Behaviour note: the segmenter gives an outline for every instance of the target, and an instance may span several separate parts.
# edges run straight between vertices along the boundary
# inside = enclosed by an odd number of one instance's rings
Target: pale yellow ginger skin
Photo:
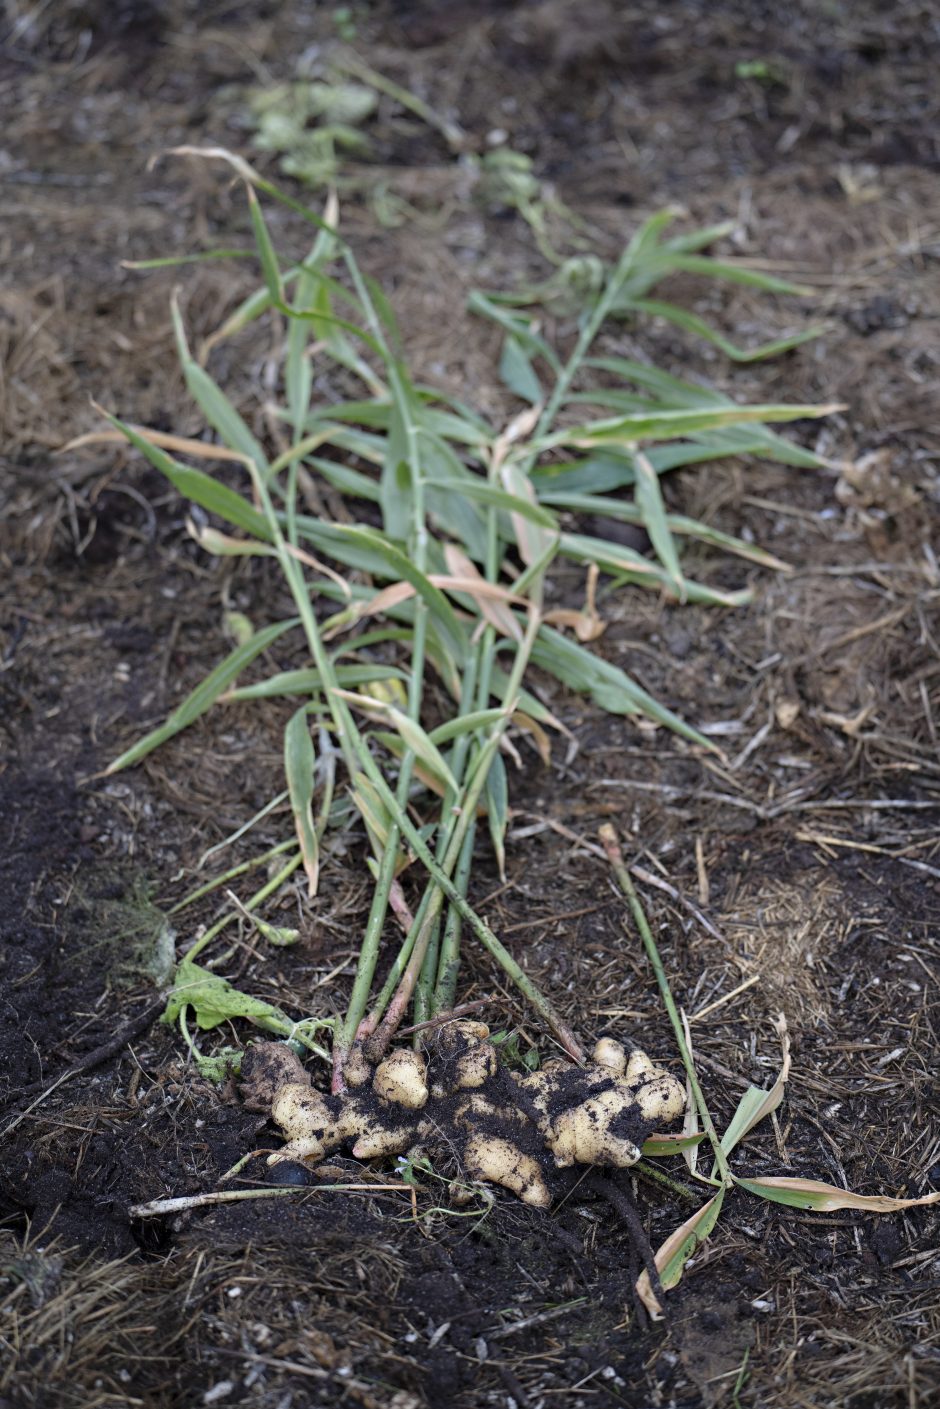
[[[440,1120],[446,1116],[449,1136],[469,1177],[503,1186],[534,1207],[547,1207],[552,1201],[545,1170],[575,1165],[629,1167],[640,1158],[640,1150],[629,1135],[670,1123],[684,1110],[684,1086],[638,1049],[628,1054],[620,1042],[604,1037],[595,1046],[591,1063],[580,1069],[558,1059],[547,1062],[541,1070],[522,1076],[499,1070],[488,1028],[476,1022],[452,1023],[437,1035],[429,1065],[421,1054],[403,1048],[392,1052],[370,1073],[355,1068],[352,1090],[340,1097],[322,1095],[305,1083],[291,1080],[276,1090],[271,1113],[288,1142],[268,1163],[290,1160],[314,1164],[342,1145],[351,1144],[354,1157],[364,1159],[400,1154],[441,1133]],[[462,1091],[467,1099],[444,1104]],[[503,1123],[504,1133],[492,1133],[497,1121]]]
[[[609,1069],[615,1076],[623,1076],[627,1060],[625,1050],[621,1044],[612,1038],[601,1038],[596,1044],[592,1055],[595,1064]]]
[[[500,1137],[483,1135],[471,1135],[464,1148],[464,1165],[467,1174],[472,1178],[502,1186],[514,1193],[525,1202],[536,1207],[547,1208],[551,1202],[551,1195],[537,1161],[520,1150],[509,1141]]]
[[[426,1104],[429,1094],[426,1082],[426,1062],[420,1054],[412,1050],[400,1049],[394,1051],[376,1067],[373,1082],[373,1091],[384,1101],[397,1103],[411,1109],[420,1109]]]

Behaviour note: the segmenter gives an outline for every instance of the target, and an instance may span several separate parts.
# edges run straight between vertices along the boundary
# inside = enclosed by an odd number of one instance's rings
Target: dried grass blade
[[[197,458],[245,464],[245,456],[226,447],[154,430],[127,423],[139,438],[154,446]],[[86,433],[64,444],[57,453],[72,451],[89,445],[127,442],[127,436],[123,431],[113,430]]]
[[[820,1212],[828,1212],[846,1209],[882,1213],[891,1213],[940,1202],[940,1190],[915,1198],[902,1198],[878,1195],[861,1195],[816,1180],[794,1177],[770,1177],[755,1179],[735,1177],[734,1182],[739,1186],[767,1200],[792,1207]]]

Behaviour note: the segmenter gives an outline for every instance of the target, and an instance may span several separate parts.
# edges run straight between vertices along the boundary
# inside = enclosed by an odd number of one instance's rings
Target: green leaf
[[[225,696],[226,702],[254,699],[316,694],[323,690],[323,679],[315,668],[305,668],[278,673],[263,680],[228,691]],[[394,667],[358,665],[336,667],[336,682],[346,687],[353,687],[384,679],[407,679],[406,672]]]
[[[408,554],[377,530],[361,525],[333,524],[327,526],[318,521],[301,517],[298,521],[302,535],[319,544],[328,553],[332,553],[342,561],[346,561],[341,550],[344,545],[364,550],[369,564],[365,569],[387,578],[409,582],[426,603],[439,628],[443,642],[457,663],[462,663],[466,653],[464,632],[446,596],[416,568]],[[366,566],[361,561],[351,566]]]
[[[662,256],[663,273],[675,270],[701,275],[767,291],[798,296],[812,296],[813,289],[759,271],[742,264],[736,264],[697,254],[670,251]]]
[[[662,243],[665,248],[674,251],[692,253],[713,244],[729,235],[735,230],[736,221],[727,220],[708,226],[699,228],[690,232],[672,237]]]
[[[363,773],[355,773],[352,779],[351,797],[365,824],[375,856],[380,859],[387,843],[392,819],[385,804],[371,780]]]
[[[619,668],[587,650],[582,645],[563,636],[550,627],[542,625],[532,652],[533,661],[572,689],[589,693],[596,703],[609,713],[627,715],[641,714],[679,734],[711,752],[716,752],[716,746],[675,714],[657,701]]]
[[[538,723],[571,737],[570,733],[559,719],[534,695],[523,687],[514,695],[515,707],[520,710]],[[491,672],[491,694],[505,705],[509,682],[509,677],[502,669],[494,665]]]
[[[250,460],[264,473],[269,466],[262,448],[239,413],[207,372],[194,361],[190,354],[178,306],[174,300],[171,310],[179,357],[188,389],[208,422],[217,432],[225,444]]]
[[[654,549],[680,597],[684,597],[685,587],[678,556],[668,521],[657,474],[646,456],[638,452],[634,457],[636,476],[635,496],[636,502]]]
[[[697,1146],[706,1138],[704,1131],[693,1135],[665,1135],[649,1137],[642,1145],[641,1153],[648,1157],[666,1157]]]
[[[640,439],[667,438],[752,422],[783,422],[824,417],[839,409],[836,405],[765,405],[666,410],[654,413],[629,415],[564,429],[542,439],[538,444],[540,451],[564,444],[587,446],[609,444],[633,445]]]
[[[562,534],[559,549],[561,555],[582,563],[592,563],[623,581],[649,589],[659,587],[674,591],[672,579],[661,565],[624,546],[583,535]],[[753,594],[747,589],[731,592],[711,588],[692,579],[683,578],[681,596],[684,601],[731,608],[747,604]]]
[[[214,668],[171,714],[163,724],[149,733],[110,764],[105,771],[110,774],[137,763],[155,749],[187,727],[206,712],[245,667],[285,633],[299,625],[299,618],[292,618],[262,629],[247,642],[238,646]]]
[[[670,532],[697,539],[767,568],[779,570],[789,568],[787,564],[760,547],[713,528],[709,524],[680,515],[668,514],[666,520]],[[592,515],[635,524],[644,522],[638,506],[629,501],[588,494],[566,494],[561,490],[544,492],[544,500],[575,513]]]
[[[447,440],[479,450],[484,450],[493,439],[493,434],[488,426],[468,410],[459,415],[423,404],[421,414],[421,423],[423,428],[435,435]]]
[[[393,308],[381,285],[370,275],[363,271],[361,275],[364,296],[369,302],[370,309],[385,330],[390,336],[394,345],[399,338],[399,329]],[[355,264],[351,251],[346,250],[347,263]]]
[[[655,1259],[663,1289],[668,1290],[677,1285],[681,1279],[686,1263],[712,1231],[720,1214],[726,1190],[722,1188],[719,1192],[671,1234],[656,1252]],[[658,1317],[662,1310],[652,1287],[648,1273],[644,1270],[636,1285],[638,1294],[651,1315]]]
[[[192,1008],[195,1013],[198,1027],[203,1030],[209,1030],[232,1018],[245,1018],[266,1031],[282,1034],[292,1032],[294,1025],[281,1010],[263,1000],[254,998],[237,989],[222,977],[184,957],[177,969],[174,985],[164,1015],[164,1021],[171,1023],[178,1019],[184,1008]]]
[[[535,524],[552,531],[558,531],[557,516],[525,497],[510,493],[478,477],[471,477],[460,482],[460,493],[473,500],[503,511],[510,514],[517,514]]]
[[[462,462],[448,443],[439,437],[422,432],[418,447],[421,475],[427,489],[426,502],[428,512],[446,534],[462,544],[470,556],[482,561],[485,556],[487,543],[485,517],[473,500],[473,487],[480,481]]]
[[[473,291],[468,298],[468,309],[487,318],[496,323],[522,346],[530,357],[542,357],[557,375],[562,368],[559,359],[552,347],[531,327],[532,319],[502,307],[491,298],[479,291]]]
[[[499,367],[499,375],[506,386],[519,398],[531,404],[537,404],[543,400],[543,390],[538,377],[534,370],[532,356],[516,335],[508,334],[504,340]]]
[[[467,733],[486,728],[501,721],[505,716],[505,709],[492,708],[457,716],[434,729],[428,736],[435,745],[440,745]]]
[[[308,893],[311,898],[316,895],[318,882],[319,848],[313,816],[314,775],[316,762],[306,706],[294,712],[284,729],[284,767],[295,828],[308,881]]]
[[[272,299],[277,302],[283,302],[284,294],[280,270],[277,258],[263,215],[261,207],[253,190],[249,184],[247,191],[250,215],[266,287]]]
[[[540,502],[547,504],[560,503],[569,495],[581,493],[587,494],[607,492],[631,485],[636,481],[632,452],[611,448],[577,461],[555,462],[535,467],[530,477]],[[647,456],[653,464],[653,451],[647,451]]]
[[[273,306],[271,296],[266,287],[261,287],[245,298],[214,333],[207,336],[200,345],[199,362],[205,363],[212,349],[256,320]]]
[[[586,358],[585,366],[615,374],[653,393],[664,406],[685,407],[731,406],[733,402],[709,386],[688,382],[651,365],[613,356]]]
[[[508,781],[505,764],[501,754],[497,752],[494,756],[487,777],[485,787],[485,797],[490,835],[496,857],[501,880],[505,880],[505,838],[509,817]]]
[[[120,267],[137,271],[144,271],[224,260],[239,259],[254,259],[256,252],[251,249],[224,248],[195,254],[169,256],[143,260],[124,260]]]
[[[405,745],[424,766],[456,794],[461,790],[442,754],[419,723],[390,703],[343,690],[335,692],[364,712],[390,725],[395,729]]]
[[[344,465],[318,457],[311,457],[308,462],[331,484],[343,493],[355,498],[361,498],[367,501],[377,503],[380,497],[380,491],[378,483],[367,476]]]
[[[711,455],[702,458],[716,458],[722,456],[752,454],[773,462],[809,469],[827,469],[827,462],[815,453],[784,439],[765,426],[729,427],[719,432],[705,432],[696,434],[694,438],[711,451]]]
[[[753,1128],[776,1110],[783,1099],[791,1067],[790,1040],[785,1019],[782,1015],[773,1023],[781,1042],[782,1054],[781,1068],[771,1088],[765,1090],[751,1085],[741,1098],[730,1122],[720,1142],[722,1149],[728,1156],[737,1145]]]
[[[291,317],[288,322],[287,345],[284,374],[288,416],[293,430],[295,443],[301,440],[309,408],[313,377],[313,370],[308,351],[312,330],[310,325],[304,318]],[[304,272],[299,280],[294,304],[302,311],[309,311],[316,299],[316,279],[312,272]]]
[[[629,307],[636,311],[659,317],[705,340],[718,348],[733,361],[744,364],[765,360],[777,356],[819,336],[824,329],[820,327],[813,327],[804,331],[772,340],[750,349],[740,348],[696,315],[672,304],[649,300],[637,299],[631,301]]]
[[[380,502],[384,533],[398,544],[406,541],[413,519],[413,497],[411,459],[412,449],[410,437],[414,430],[402,407],[395,403],[391,409],[385,458],[380,481]]]
[[[240,528],[256,538],[270,542],[271,534],[265,518],[241,495],[200,470],[179,463],[160,448],[152,444],[132,427],[113,415],[107,415],[108,421],[168,479],[185,498],[218,515],[234,526]]]

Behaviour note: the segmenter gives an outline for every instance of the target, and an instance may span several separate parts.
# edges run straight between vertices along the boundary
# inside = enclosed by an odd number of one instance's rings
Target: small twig
[[[636,864],[632,864],[629,869],[632,875],[642,882],[662,891],[667,894],[677,903],[687,909],[705,930],[720,942],[724,943],[724,937],[720,932],[695,904],[688,899],[673,885]]]
[[[581,1297],[562,1305],[550,1308],[521,1319],[488,1334],[488,1340],[502,1339],[519,1332],[555,1319],[587,1303],[588,1298]]]
[[[495,1001],[491,995],[477,1000],[463,1004],[446,1011],[442,1011],[430,1019],[398,1030],[398,1035],[402,1037],[441,1026],[458,1019]]]
[[[389,1191],[410,1193],[413,1209],[417,1206],[414,1187],[404,1183],[384,1184],[363,1183],[359,1184],[325,1184],[296,1187],[275,1186],[238,1190],[220,1190],[199,1194],[159,1199],[131,1206],[127,1211],[131,1218],[146,1218],[182,1212],[221,1204],[268,1198],[302,1195],[324,1192],[376,1192]]]
[[[646,1160],[642,1159],[631,1167],[633,1173],[659,1185],[667,1188],[678,1197],[693,1205],[698,1206],[700,1201],[690,1190],[667,1175]]]

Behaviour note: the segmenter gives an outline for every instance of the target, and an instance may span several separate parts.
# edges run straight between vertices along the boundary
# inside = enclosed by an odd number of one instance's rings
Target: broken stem
[[[414,1188],[404,1183],[384,1184],[364,1183],[322,1184],[315,1186],[285,1187],[277,1186],[236,1190],[212,1191],[207,1193],[158,1199],[128,1207],[128,1215],[132,1218],[148,1218],[222,1204],[261,1199],[305,1195],[329,1191],[342,1192],[372,1192],[389,1191],[409,1193],[414,1201]]]

